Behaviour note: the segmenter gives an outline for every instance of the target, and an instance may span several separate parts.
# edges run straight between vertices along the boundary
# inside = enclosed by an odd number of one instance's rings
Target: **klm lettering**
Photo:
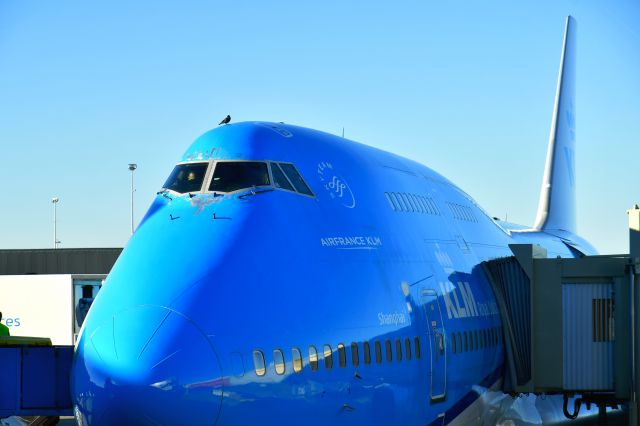
[[[444,284],[440,282],[440,286],[447,311],[448,318],[452,319],[473,317],[477,317],[481,316],[471,288],[468,282],[458,282],[456,287],[449,283]]]

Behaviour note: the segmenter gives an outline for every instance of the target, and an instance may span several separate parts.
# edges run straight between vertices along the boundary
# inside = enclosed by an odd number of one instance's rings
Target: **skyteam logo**
[[[354,208],[356,204],[355,198],[346,180],[335,171],[332,164],[328,162],[322,162],[318,164],[317,171],[320,179],[323,183],[324,188],[332,198],[340,202],[344,206],[348,208]]]

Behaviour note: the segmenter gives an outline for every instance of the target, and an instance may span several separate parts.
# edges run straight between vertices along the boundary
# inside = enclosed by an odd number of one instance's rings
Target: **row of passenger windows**
[[[203,191],[224,193],[236,191],[241,189],[266,186],[272,186],[276,188],[312,196],[314,195],[311,190],[293,164],[289,163],[264,162],[256,161],[217,161],[215,162],[190,162],[176,165],[174,169],[162,188],[164,190],[170,190],[180,194],[191,193]],[[214,168],[208,188],[205,181],[211,163]]]
[[[352,367],[358,367],[362,361],[365,366],[373,363],[382,364],[383,356],[387,363],[391,363],[395,357],[397,363],[403,360],[410,361],[413,357],[420,360],[421,354],[420,338],[414,336],[413,341],[409,338],[391,340],[387,338],[384,342],[384,351],[382,342],[377,340],[373,342],[373,349],[368,341],[363,342],[361,348],[359,343],[352,342],[349,347],[350,357],[347,356],[347,348],[342,342],[337,345],[335,356],[339,367],[344,369],[350,360]],[[289,365],[295,373],[300,373],[305,365],[312,371],[318,371],[320,365],[329,370],[334,367],[334,351],[330,344],[325,344],[320,353],[314,345],[308,346],[308,356],[305,363],[303,359],[303,355],[300,349],[296,347],[291,349],[291,361]],[[285,374],[287,366],[283,349],[274,349],[273,354],[273,367],[276,374],[281,375]],[[267,365],[263,351],[256,349],[253,353],[254,370],[257,376],[264,376],[267,371]]]
[[[450,345],[452,353],[459,353],[483,349],[484,348],[494,347],[499,345],[501,341],[501,327],[493,327],[493,328],[460,332],[452,332]]]
[[[474,214],[471,208],[466,206],[461,205],[454,203],[446,202],[450,209],[454,218],[459,220],[463,220],[471,222],[477,222],[477,219]]]
[[[394,211],[423,213],[435,215],[440,214],[436,204],[432,198],[406,193],[385,192],[385,195],[391,207]]]

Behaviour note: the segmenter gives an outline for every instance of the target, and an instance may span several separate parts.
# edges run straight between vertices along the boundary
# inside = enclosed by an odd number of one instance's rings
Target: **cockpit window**
[[[302,177],[298,172],[293,164],[285,163],[279,163],[279,164],[286,175],[294,186],[297,191],[303,194],[312,196],[314,195]]]
[[[201,190],[201,188],[206,172],[208,165],[205,161],[201,163],[188,163],[176,165],[174,169],[162,188],[164,189],[171,190],[180,193],[196,192]]]
[[[270,182],[267,164],[263,162],[240,161],[240,162],[231,161],[227,162],[217,162],[212,180],[208,191],[219,192],[230,192],[245,188],[250,188],[256,186],[261,186],[270,185]]]
[[[274,186],[278,188],[287,189],[285,190],[295,191],[292,185],[288,180],[279,166],[275,163],[271,163],[271,169],[274,182]]]

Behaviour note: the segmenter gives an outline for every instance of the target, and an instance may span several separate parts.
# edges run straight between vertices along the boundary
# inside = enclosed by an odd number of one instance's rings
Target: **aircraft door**
[[[447,344],[446,337],[442,315],[436,291],[432,289],[422,289],[421,292],[422,305],[427,319],[427,334],[429,342],[431,371],[430,376],[430,399],[432,403],[444,400],[446,395],[446,358]]]

